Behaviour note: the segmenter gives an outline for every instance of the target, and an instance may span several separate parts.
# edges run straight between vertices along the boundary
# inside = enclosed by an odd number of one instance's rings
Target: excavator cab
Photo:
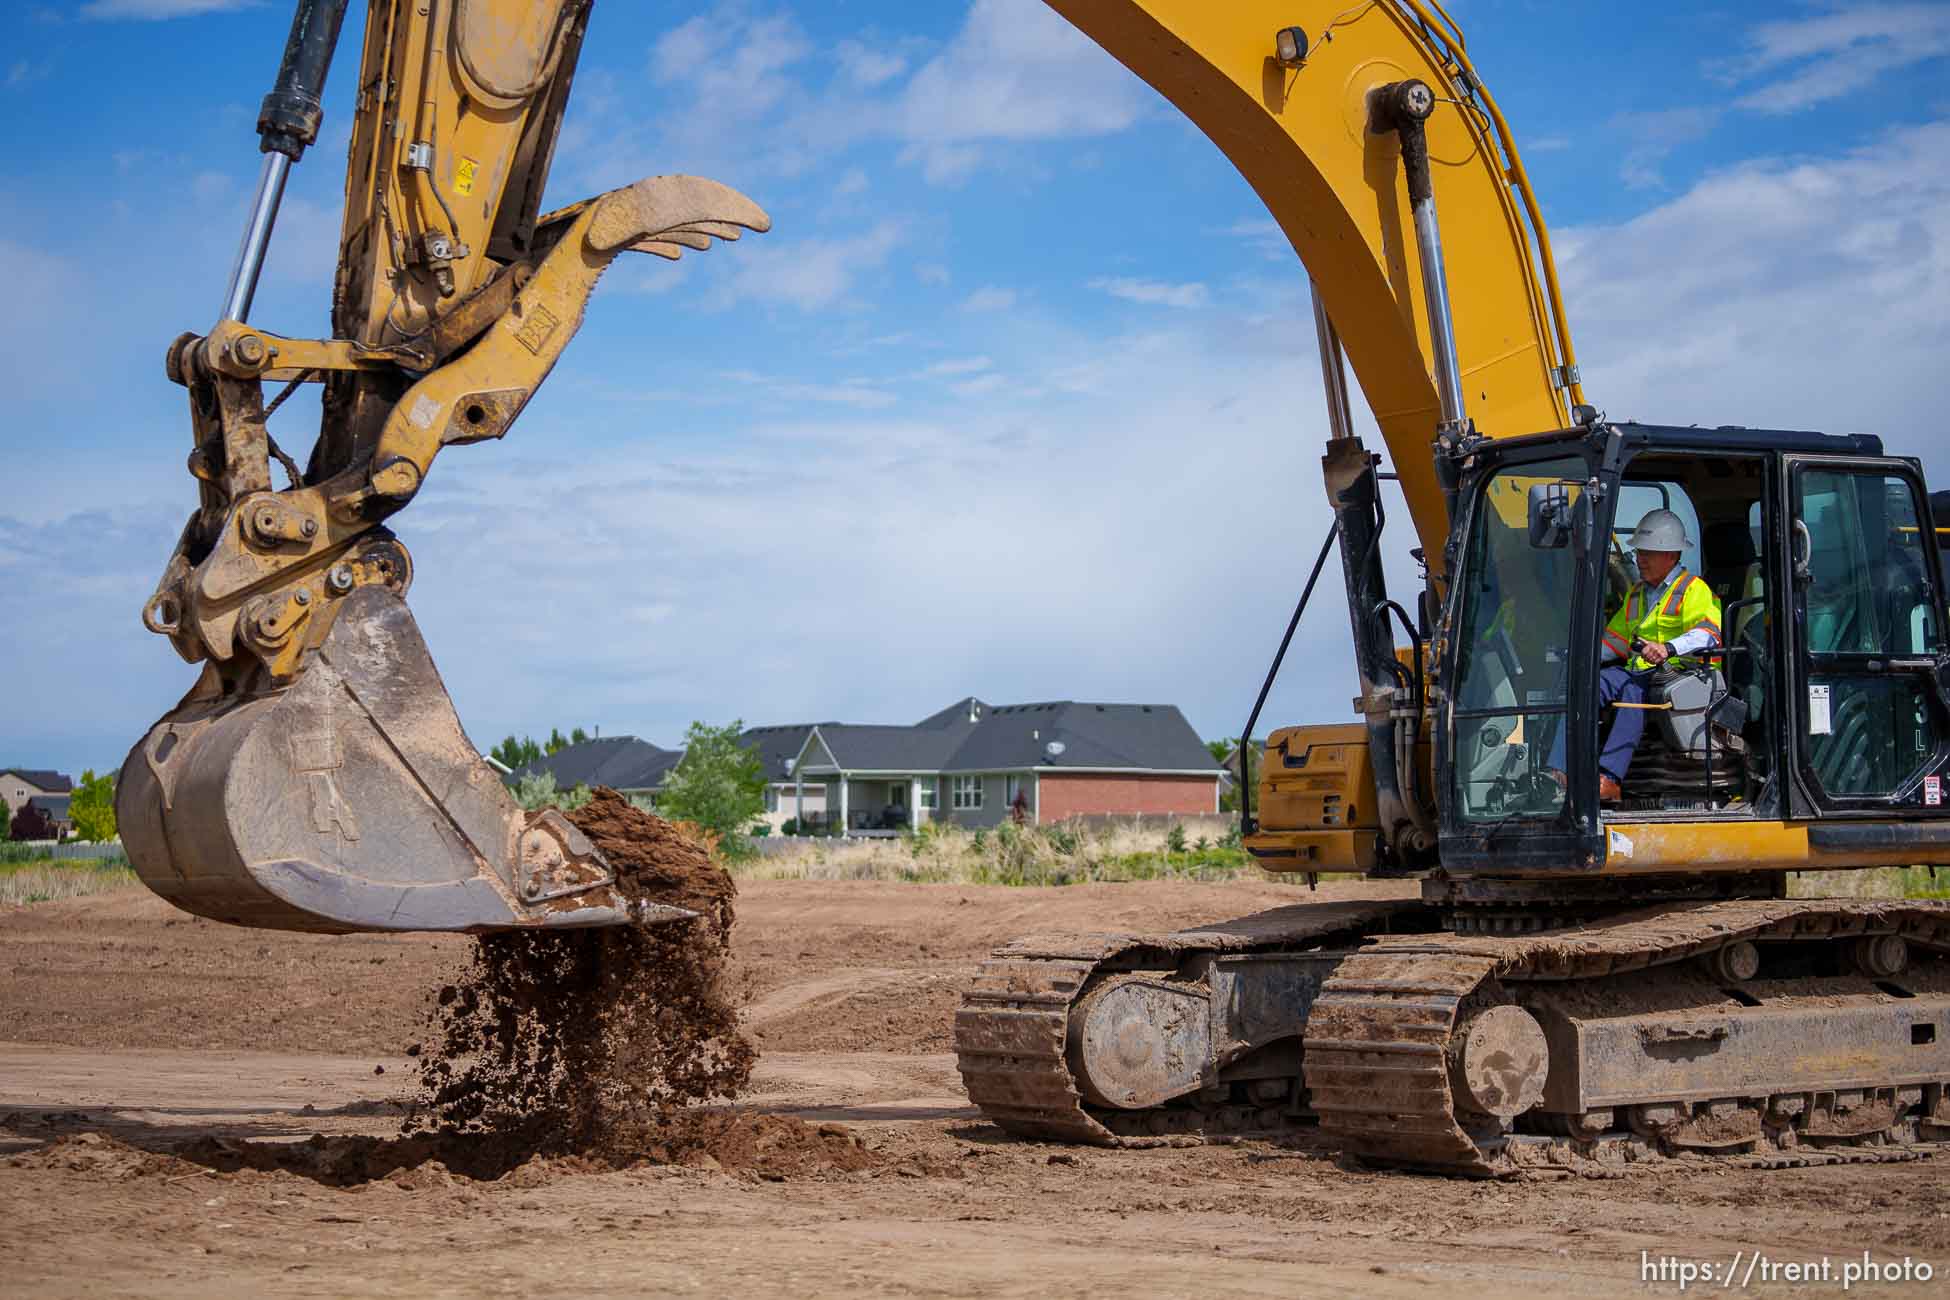
[[[1453,871],[1560,872],[1617,861],[1618,826],[1877,816],[1911,822],[1943,817],[1942,785],[1950,758],[1950,657],[1946,657],[1942,563],[1927,496],[1914,462],[1885,457],[1875,438],[1599,424],[1588,429],[1503,443],[1485,451],[1461,494],[1460,546],[1438,679],[1452,684],[1437,739],[1444,749],[1443,867]],[[1596,758],[1614,710],[1595,708],[1602,628],[1617,606],[1618,542],[1649,509],[1673,510],[1688,526],[1682,570],[1706,582],[1718,602],[1716,640],[1683,668],[1649,673],[1642,707],[1650,716],[1615,805],[1597,800]]]

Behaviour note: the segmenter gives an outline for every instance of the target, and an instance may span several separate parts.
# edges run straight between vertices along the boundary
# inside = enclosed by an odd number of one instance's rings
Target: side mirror
[[[1528,492],[1528,541],[1532,549],[1562,549],[1569,545],[1573,530],[1572,506],[1567,484],[1548,483],[1532,486]]]

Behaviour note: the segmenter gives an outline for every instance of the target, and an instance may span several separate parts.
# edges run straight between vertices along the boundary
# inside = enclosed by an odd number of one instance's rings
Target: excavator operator
[[[1654,673],[1691,670],[1700,663],[1690,655],[1722,644],[1720,602],[1705,581],[1680,565],[1681,552],[1692,543],[1679,516],[1668,509],[1654,509],[1642,517],[1630,539],[1640,578],[1609,622],[1602,639],[1598,695],[1602,706],[1618,705],[1600,748],[1600,801],[1615,802],[1622,796],[1621,786],[1645,729],[1644,701],[1647,681]],[[1552,760],[1553,775],[1562,783],[1562,733]]]

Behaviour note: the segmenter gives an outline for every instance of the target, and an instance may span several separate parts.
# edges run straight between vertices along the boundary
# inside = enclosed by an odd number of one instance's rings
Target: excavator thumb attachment
[[[291,684],[225,694],[213,670],[134,747],[116,788],[118,820],[130,862],[150,889],[191,913],[252,927],[335,933],[366,931],[480,931],[678,921],[697,913],[624,898],[602,854],[557,809],[525,814],[468,740],[405,601],[382,586],[366,586],[346,597],[311,666]]]

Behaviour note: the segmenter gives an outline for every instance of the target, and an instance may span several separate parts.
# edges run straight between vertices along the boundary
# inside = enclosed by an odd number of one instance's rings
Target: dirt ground
[[[1009,1141],[965,1106],[948,1046],[957,983],[992,945],[1033,930],[1178,927],[1305,897],[1277,885],[1153,883],[1044,890],[791,881],[745,885],[734,943],[761,1065],[738,1113],[803,1118],[844,1158],[768,1164],[763,1126],[742,1156],[606,1170],[563,1159],[470,1171],[464,1154],[396,1139],[428,996],[457,965],[466,941],[425,936],[324,938],[261,934],[190,919],[138,890],[0,912],[0,1228],[9,1294],[281,1295],[580,1294],[1220,1296],[1677,1293],[1677,1284],[1644,1285],[1642,1252],[1724,1266],[1742,1256],[1926,1261],[1950,1280],[1950,1161],[1752,1173],[1675,1164],[1609,1181],[1485,1184],[1361,1170],[1307,1143],[1112,1152]],[[1850,1294],[1950,1294],[1937,1280],[1855,1287]],[[1825,1287],[1748,1284],[1746,1292],[1810,1294],[1840,1286]]]

